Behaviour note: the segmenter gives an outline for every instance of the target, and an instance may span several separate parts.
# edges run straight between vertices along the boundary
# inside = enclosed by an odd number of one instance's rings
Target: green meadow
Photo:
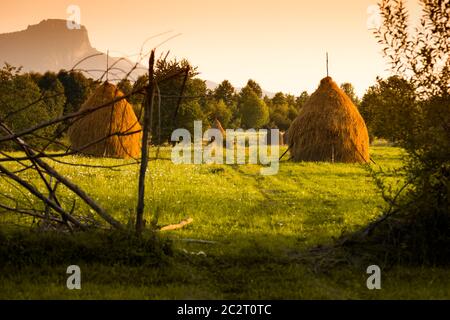
[[[450,279],[447,269],[423,267],[382,267],[382,290],[368,290],[366,286],[368,261],[342,261],[326,254],[314,255],[314,248],[329,245],[344,232],[358,230],[381,214],[384,204],[365,165],[357,165],[324,163],[295,163],[285,160],[280,163],[279,174],[271,176],[261,176],[257,165],[176,165],[171,162],[169,149],[161,149],[156,160],[156,149],[152,149],[153,158],[149,165],[146,192],[146,223],[161,226],[177,223],[188,217],[193,219],[192,223],[179,230],[158,232],[157,237],[170,243],[172,251],[161,264],[128,266],[118,263],[80,263],[82,274],[82,289],[70,291],[66,287],[66,267],[78,261],[69,261],[65,264],[35,264],[31,258],[28,265],[17,266],[5,264],[0,268],[0,299],[239,299],[450,299]],[[138,166],[134,165],[105,169],[100,166],[123,165],[123,160],[85,158],[74,156],[63,160],[73,164],[88,164],[99,168],[74,166],[52,162],[54,167],[78,184],[113,216],[127,225],[132,220],[136,205]],[[374,146],[371,150],[375,170],[382,168],[393,187],[402,180],[395,170],[401,167],[403,154],[401,149],[385,146]],[[33,219],[2,213],[0,217],[3,232],[31,227]],[[0,187],[2,193],[26,203],[29,195],[2,180]],[[62,187],[57,191],[67,207],[73,204],[74,197]],[[79,200],[75,205],[76,215],[94,216]],[[26,171],[28,178],[38,183],[38,179]],[[373,260],[371,264],[383,264]]]

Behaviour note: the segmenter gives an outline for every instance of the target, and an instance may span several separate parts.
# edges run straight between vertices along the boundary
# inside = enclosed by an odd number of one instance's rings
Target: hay
[[[224,139],[225,139],[226,135],[226,132],[222,126],[220,121],[216,118],[212,126],[213,129],[218,129],[221,133]]]
[[[287,134],[289,141],[291,156],[294,161],[325,161],[351,163],[358,162],[365,163],[370,160],[369,153],[369,138],[367,128],[363,119],[355,106],[350,99],[337,85],[330,77],[322,79],[319,87],[302,108],[298,116],[291,125]]]
[[[140,125],[131,105],[124,99],[105,107],[94,111],[76,121],[69,129],[69,136],[73,150],[87,155],[103,157],[120,158],[139,158],[140,152],[142,135]],[[95,90],[92,96],[82,105],[81,110],[87,110],[102,106],[124,95],[114,84],[105,83]]]
[[[275,145],[274,141],[272,141],[272,135],[271,130],[273,129],[265,129],[267,130],[266,141],[267,145]],[[278,138],[278,145],[281,146],[285,145],[285,139],[284,141],[285,132],[281,131],[279,131]]]

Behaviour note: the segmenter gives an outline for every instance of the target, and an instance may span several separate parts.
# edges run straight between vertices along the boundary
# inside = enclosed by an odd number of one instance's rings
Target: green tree
[[[207,124],[207,119],[198,100],[191,100],[182,104],[182,106],[179,111],[179,114],[177,122],[179,128],[184,128],[190,131],[192,135],[194,132],[194,121],[202,121],[203,125]]]
[[[282,92],[278,92],[272,99],[265,97],[264,101],[265,101],[269,108],[270,116],[270,122],[269,126],[272,128],[277,128],[284,131],[288,130],[292,122],[298,115],[298,110],[296,106],[296,97],[292,95],[284,94]]]
[[[137,93],[130,97],[129,102],[132,105],[136,115],[141,122],[142,122],[144,116],[142,107],[144,103],[145,95],[142,93]],[[143,88],[148,82],[148,76],[146,75],[142,75],[133,83],[131,91],[137,91],[138,88]],[[125,88],[125,90],[128,90],[127,85],[128,84],[124,84]]]
[[[172,133],[176,128],[185,128],[189,130],[193,130],[193,122],[196,120],[207,121],[205,115],[207,91],[205,81],[194,78],[198,74],[195,67],[191,66],[187,60],[173,60],[159,59],[155,65],[155,74],[161,99],[159,104],[157,97],[156,100],[153,117],[153,143],[169,141]],[[186,81],[185,82],[184,70],[189,70]],[[183,87],[183,83],[185,83],[183,94],[180,101],[180,96]],[[179,100],[181,103],[177,111]],[[167,76],[171,79],[166,80]],[[176,74],[180,75],[173,77]]]
[[[215,119],[219,120],[222,125],[225,129],[229,128],[230,123],[232,119],[233,114],[229,107],[225,104],[223,100],[215,101],[217,100],[210,100],[207,104],[206,110],[206,114],[211,124]]]
[[[375,137],[384,138],[391,141],[396,142],[406,141],[410,135],[415,133],[420,115],[414,88],[411,83],[404,79],[397,76],[393,76],[385,80],[377,79],[377,84],[369,88],[364,96],[360,105],[360,111],[368,127],[371,138]]]
[[[250,88],[257,96],[259,98],[263,98],[263,92],[261,86],[255,81],[251,79],[249,79],[247,83],[246,87]]]
[[[32,127],[42,122],[50,120],[59,115],[60,111],[49,103],[53,103],[51,98],[46,99],[42,99],[41,91],[38,85],[34,81],[30,74],[23,75],[19,74],[19,69],[6,65],[0,72],[0,118],[15,132]],[[53,136],[56,126],[50,126],[43,129],[36,131],[34,135],[28,135],[23,138],[34,147],[39,148],[48,142],[38,137],[49,138]],[[17,148],[15,144],[10,142],[0,144],[0,148],[4,149]]]
[[[272,104],[275,105],[282,105],[287,104],[287,100],[285,96],[282,92],[279,92],[275,94],[275,95],[271,100]]]
[[[300,110],[309,98],[309,95],[307,91],[303,91],[300,95],[300,96],[297,97],[295,101],[295,105],[298,111]]]
[[[73,71],[70,72],[63,70],[58,73],[57,77],[64,87],[64,91],[66,96],[66,102],[64,108],[64,114],[78,111],[83,103],[85,102],[93,90],[95,86],[95,82],[85,77],[81,72],[77,72]]]
[[[237,98],[235,89],[232,85],[228,80],[223,80],[213,92],[213,96],[216,101],[218,101],[222,100],[229,108],[233,108],[233,106],[235,106]]]
[[[354,86],[350,83],[346,82],[346,83],[341,84],[341,88],[357,107],[359,106],[360,102],[360,101],[357,95],[356,94]]]
[[[132,91],[133,90],[133,86],[130,80],[128,79],[122,79],[117,85],[118,89],[122,91],[125,95],[129,95]]]
[[[239,99],[239,111],[241,118],[241,124],[246,128],[260,128],[269,123],[269,110],[266,104],[253,90],[250,86],[245,86],[241,91]]]
[[[418,102],[419,114],[416,130],[406,129],[405,139],[400,144],[406,152],[404,171],[406,184],[393,192],[390,188],[385,186],[384,176],[375,176],[384,197],[388,204],[388,208],[383,217],[368,227],[366,231],[353,238],[368,246],[383,248],[382,258],[387,264],[401,263],[436,265],[450,265],[450,259],[450,139],[450,44],[448,40],[450,36],[450,0],[429,1],[421,0],[422,7],[421,22],[417,29],[410,28],[406,6],[403,0],[381,0],[379,6],[383,24],[374,33],[383,47],[383,51],[391,63],[394,74],[409,81],[414,87]]]
[[[288,97],[281,92],[277,92],[271,100],[266,96],[264,100],[269,108],[270,122],[269,127],[273,128],[277,128],[284,131],[290,127],[292,121],[289,117],[290,113],[290,106],[288,103]]]
[[[64,87],[60,81],[55,73],[51,72],[47,72],[38,78],[36,82],[40,89],[41,93],[44,98],[44,104],[46,105],[49,115],[56,118],[62,115],[64,111],[64,106],[66,102],[66,99]]]
[[[291,119],[291,123],[298,115],[299,111],[295,106],[296,105],[289,104],[288,114],[287,116],[290,121]]]

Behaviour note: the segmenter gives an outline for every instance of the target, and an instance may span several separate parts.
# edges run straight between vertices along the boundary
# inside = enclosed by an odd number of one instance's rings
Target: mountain
[[[109,81],[120,80],[136,65],[127,59],[108,56],[91,46],[88,31],[84,25],[79,29],[67,29],[67,21],[59,19],[46,19],[35,25],[31,25],[25,30],[10,33],[0,34],[0,69],[5,62],[17,67],[22,66],[24,72],[37,72],[44,73],[48,71],[58,72],[62,69],[70,70],[77,64],[77,69],[84,70],[86,75],[95,79],[103,75],[108,66],[113,66],[109,74]],[[133,80],[139,76],[146,73],[146,67],[139,65],[129,78]],[[208,89],[215,89],[219,84],[206,80]],[[263,94],[273,98],[274,93],[263,90]],[[78,65],[81,60],[89,57]],[[241,89],[237,87],[237,92]]]
[[[0,67],[6,62],[14,66],[22,66],[25,72],[35,71],[34,72],[58,71],[62,69],[70,70],[80,61],[90,56],[95,55],[79,64],[76,68],[85,70],[87,74],[94,78],[101,76],[107,68],[107,65],[111,66],[116,63],[110,73],[109,77],[113,80],[117,77],[122,78],[126,72],[130,71],[135,64],[126,59],[119,62],[120,58],[110,57],[92,47],[89,38],[87,29],[83,26],[79,29],[68,29],[66,20],[54,19],[43,20],[43,21],[36,25],[30,25],[26,30],[4,34],[0,34]],[[145,68],[141,67],[133,73],[133,77],[145,73]]]

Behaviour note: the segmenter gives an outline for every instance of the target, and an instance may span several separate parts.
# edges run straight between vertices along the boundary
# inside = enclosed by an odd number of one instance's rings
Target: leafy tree
[[[43,75],[38,74],[30,75],[31,77],[38,86],[42,95],[44,98],[44,103],[50,116],[55,118],[62,115],[64,110],[64,106],[66,102],[66,99],[64,87],[60,81],[55,73],[51,72],[47,72]]]
[[[251,79],[249,80],[248,81],[246,87],[250,88],[257,96],[258,98],[262,98],[263,97],[263,93],[262,89],[259,84],[255,81]]]
[[[376,245],[383,248],[382,258],[389,263],[399,263],[442,265],[450,265],[450,259],[450,118],[450,36],[450,9],[450,0],[429,1],[421,0],[422,12],[420,26],[411,34],[412,28],[409,28],[408,13],[403,0],[382,0],[379,5],[383,23],[375,32],[376,37],[383,46],[383,51],[391,63],[394,74],[406,79],[413,85],[417,96],[419,112],[417,130],[410,131],[400,145],[407,151],[406,164],[404,168],[406,185],[395,191],[386,186],[384,178],[376,175],[376,180],[389,207],[382,218],[369,226],[363,234],[363,244],[371,246]]]
[[[142,93],[136,93],[129,99],[129,103],[132,104],[134,110],[136,115],[141,122],[142,122],[144,116],[142,107],[144,103],[145,95]],[[133,84],[130,92],[134,91],[138,88],[143,88],[148,82],[148,77],[147,75],[143,75],[139,77],[138,78]],[[127,85],[128,84],[124,84],[125,90],[128,90]]]
[[[220,101],[221,100],[230,108],[232,108],[236,103],[237,98],[235,89],[232,85],[228,80],[224,80],[223,82],[219,84],[217,88],[213,91],[213,96],[216,101]]]
[[[280,92],[276,93],[272,99],[265,97],[264,100],[269,107],[270,117],[270,122],[269,127],[273,128],[277,128],[284,131],[288,130],[292,122],[298,115],[298,111],[296,105],[296,97],[292,95],[287,95]]]
[[[309,96],[308,92],[304,91],[300,94],[300,96],[296,98],[295,105],[298,111],[299,110],[300,110],[309,98]]]
[[[279,92],[275,94],[275,95],[271,100],[272,104],[275,105],[282,105],[287,104],[287,100],[285,96],[282,92]]]
[[[341,85],[341,88],[357,107],[359,106],[360,102],[359,98],[358,97],[355,92],[354,86],[350,83],[346,82]]]
[[[63,70],[58,73],[57,77],[64,87],[64,91],[66,96],[66,102],[64,108],[64,114],[78,111],[83,103],[84,103],[91,93],[95,86],[95,82],[85,77],[81,72],[77,72],[73,71],[70,72]]]
[[[271,127],[274,127],[284,131],[288,130],[292,122],[284,113],[279,111],[280,110],[277,110],[271,114],[270,118],[271,122]]]
[[[161,99],[159,103],[155,103],[153,118],[153,141],[156,143],[160,142],[163,143],[169,140],[173,131],[177,128],[185,128],[189,130],[193,130],[193,121],[197,120],[206,121],[205,115],[207,91],[205,81],[194,78],[198,74],[196,68],[191,66],[187,60],[173,60],[159,59],[155,65],[155,76],[158,82],[158,87]],[[183,86],[185,83],[183,95],[180,101],[180,96]],[[185,70],[189,70],[185,82]],[[182,102],[177,112],[178,101]],[[169,76],[170,80],[166,80]]]
[[[294,95],[290,94],[285,94],[284,97],[285,95],[286,102],[287,104],[294,107],[295,109],[296,105],[296,97]]]
[[[298,115],[299,111],[295,106],[296,105],[289,104],[288,113],[288,115],[287,116],[290,121],[291,119],[291,123]]]
[[[19,74],[20,70],[9,65],[0,70],[0,118],[14,131],[18,131],[35,126],[37,124],[51,119],[58,115],[59,110],[46,103],[46,99],[41,99],[41,92],[39,86],[34,82],[32,77],[28,74],[23,75]],[[46,141],[35,136],[24,136],[27,142],[35,147],[40,147],[46,143]],[[53,135],[56,126],[52,126],[37,131],[36,135],[49,138]],[[0,146],[2,149],[18,148],[13,142],[3,143]]]
[[[246,128],[260,128],[269,123],[269,110],[266,104],[253,90],[250,85],[248,85],[241,90],[239,101],[239,111],[241,118],[241,124]]]
[[[223,100],[215,101],[216,100],[211,100],[207,103],[206,110],[206,114],[211,124],[215,119],[219,120],[222,125],[225,129],[228,128],[233,116],[232,112],[229,107],[225,104]]]
[[[118,89],[122,91],[125,95],[127,95],[131,93],[133,89],[133,86],[130,80],[128,79],[122,79],[117,85]]]
[[[264,100],[269,107],[270,121],[269,127],[274,128],[278,128],[281,130],[287,130],[292,122],[289,118],[289,112],[290,106],[289,106],[287,97],[281,92],[277,92],[272,99],[265,97]]]
[[[360,105],[360,111],[367,124],[369,131],[371,137],[385,138],[394,142],[405,141],[411,134],[415,134],[420,114],[418,107],[414,88],[410,82],[397,76],[392,76],[386,80],[378,79],[377,84],[369,88],[364,96]]]
[[[182,106],[179,111],[179,114],[177,122],[179,128],[184,128],[188,130],[193,134],[194,132],[194,121],[202,121],[204,125],[207,123],[207,119],[198,100],[189,100],[182,104]]]

